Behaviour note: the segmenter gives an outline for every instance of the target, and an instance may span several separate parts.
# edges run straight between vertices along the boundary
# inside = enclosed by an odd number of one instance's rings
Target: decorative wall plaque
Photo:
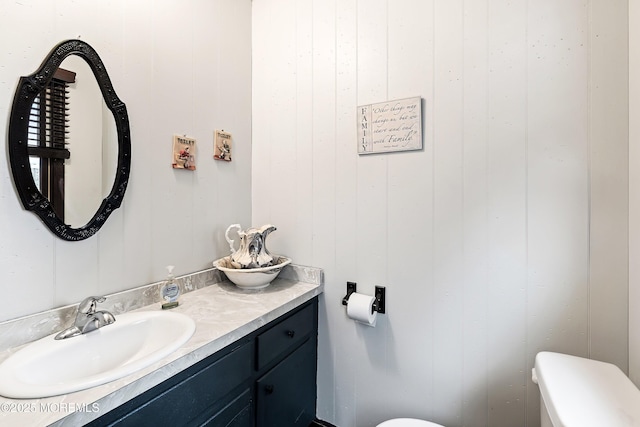
[[[232,153],[232,134],[223,130],[216,130],[214,140],[214,159],[228,161],[232,161],[231,155]]]
[[[180,169],[195,170],[196,168],[195,160],[196,156],[196,140],[193,138],[177,135],[173,135],[173,157],[172,166],[176,169]]]
[[[374,104],[358,106],[357,115],[358,137],[358,154],[367,154],[400,151],[417,150],[422,149],[422,124],[421,97],[414,97],[399,100],[395,100]]]

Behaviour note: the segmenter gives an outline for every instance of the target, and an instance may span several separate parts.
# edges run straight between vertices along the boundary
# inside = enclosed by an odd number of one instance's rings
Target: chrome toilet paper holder
[[[385,301],[386,299],[386,288],[381,286],[375,286],[375,301],[373,305],[373,310],[379,313],[384,314],[386,305]],[[348,305],[348,300],[352,293],[356,292],[356,288],[357,286],[356,282],[347,282],[347,292],[346,296],[342,300],[342,305]]]

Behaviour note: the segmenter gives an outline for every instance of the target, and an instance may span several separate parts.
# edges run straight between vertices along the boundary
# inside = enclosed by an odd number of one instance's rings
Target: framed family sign
[[[401,151],[418,150],[422,149],[422,123],[421,96],[373,104],[358,106],[357,115],[358,137],[358,154],[368,154]]]

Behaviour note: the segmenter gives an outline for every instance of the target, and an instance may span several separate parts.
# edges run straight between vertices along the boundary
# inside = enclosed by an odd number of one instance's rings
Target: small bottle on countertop
[[[176,307],[179,305],[178,299],[180,295],[180,288],[174,277],[172,272],[174,267],[171,265],[166,267],[168,271],[167,279],[165,283],[161,289],[162,305],[162,309],[168,309]]]

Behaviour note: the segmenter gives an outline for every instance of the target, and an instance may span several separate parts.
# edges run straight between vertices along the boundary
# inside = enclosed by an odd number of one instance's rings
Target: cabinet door
[[[251,384],[254,347],[251,341],[212,363],[205,359],[204,364],[198,364],[179,375],[180,381],[170,388],[158,394],[154,389],[148,391],[152,397],[147,399],[146,393],[100,418],[94,421],[91,425],[102,426],[136,427],[146,425],[191,426],[194,422],[198,425],[203,423],[197,420],[211,418],[213,414],[219,414],[221,407],[228,407],[229,398],[235,401],[234,389],[238,389],[244,384]],[[157,386],[162,388],[163,384]]]
[[[299,348],[263,376],[257,382],[256,402],[257,406],[257,427],[286,427],[308,426],[315,416],[316,392],[316,341],[314,335]]]
[[[253,427],[253,413],[252,409],[253,405],[251,389],[246,389],[245,391],[216,414],[204,422],[198,421],[192,425],[211,427]]]

